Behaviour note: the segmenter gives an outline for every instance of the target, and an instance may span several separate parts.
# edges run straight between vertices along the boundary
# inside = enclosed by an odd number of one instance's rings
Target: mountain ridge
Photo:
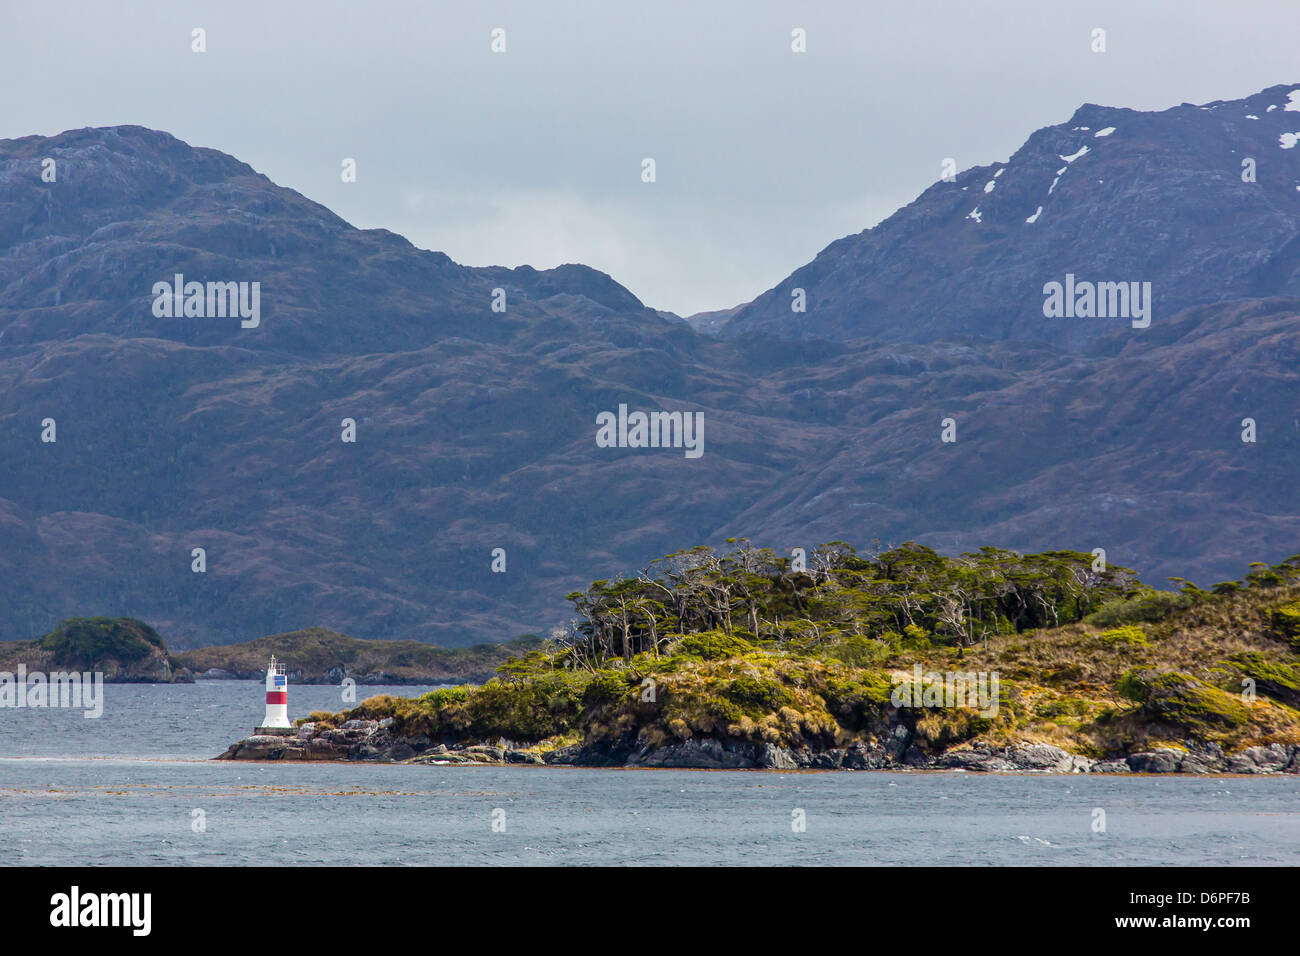
[[[739,308],[718,332],[726,338],[761,329],[791,337],[823,337],[845,340],[863,336],[916,341],[957,333],[1041,338],[1079,348],[1099,331],[1092,325],[1051,326],[1043,320],[1041,286],[1063,278],[1067,265],[1081,275],[1109,280],[1148,279],[1157,287],[1164,316],[1206,302],[1264,295],[1300,294],[1300,155],[1277,142],[1280,132],[1300,129],[1290,118],[1300,106],[1300,84],[1275,86],[1242,99],[1196,107],[1186,104],[1155,113],[1085,103],[1066,122],[1034,131],[1008,161],[969,168],[937,183],[875,227],[838,239],[776,286]],[[1200,244],[1186,259],[1236,270],[1219,286],[1180,259],[1150,250]],[[1234,234],[1215,233],[1218,250],[1200,234],[1205,222],[1228,219],[1229,203],[1241,204],[1250,220]],[[1193,152],[1192,161],[1170,148],[1166,165],[1153,171],[1151,146],[1175,142]],[[1240,159],[1249,155],[1264,163],[1255,183],[1242,183]],[[1216,218],[1189,200],[1192,195],[1215,198],[1222,213]],[[1090,242],[1088,251],[1055,256],[1052,244]],[[807,312],[791,313],[791,291],[805,289]],[[1265,289],[1252,280],[1260,269],[1273,269]],[[1160,216],[1172,198],[1178,217],[1170,223]],[[1201,112],[1216,113],[1214,128],[1198,117]],[[1083,174],[1096,171],[1101,157],[1102,182]],[[1156,174],[1166,181],[1155,191],[1150,180]],[[1013,244],[1015,239],[1030,243],[1028,253]],[[1112,183],[1099,197],[1092,187]]]
[[[321,625],[343,633],[462,646],[544,629],[567,613],[555,596],[598,578],[634,571],[686,541],[748,537],[781,550],[839,539],[923,542],[944,551],[976,546],[1106,548],[1109,558],[1157,581],[1164,572],[1223,579],[1249,561],[1294,553],[1300,500],[1288,477],[1300,459],[1300,290],[1290,292],[1294,221],[1252,234],[1274,200],[1249,203],[1241,219],[1206,211],[1201,192],[1225,190],[1222,155],[1144,180],[1150,214],[1223,234],[1226,253],[1202,241],[1179,248],[1163,274],[1214,273],[1222,256],[1265,284],[1157,314],[1148,329],[1105,323],[1083,335],[1043,336],[1040,287],[1075,261],[1052,250],[988,273],[997,296],[1033,275],[1032,309],[971,330],[967,313],[929,307],[968,288],[970,270],[919,276],[931,291],[897,294],[898,328],[856,325],[862,289],[837,285],[827,304],[808,296],[819,334],[783,339],[789,327],[764,320],[742,331],[743,306],[717,339],[647,306],[613,279],[586,266],[469,268],[382,230],[361,230],[247,167],[136,126],[62,136],[0,141],[0,550],[0,636],[20,639],[47,632],[59,619],[90,613],[150,620],[177,651]],[[976,230],[1005,229],[1060,165],[1017,179],[999,163],[933,186],[897,215],[913,236],[967,226],[963,263],[989,254]],[[255,330],[228,318],[159,318],[151,310],[153,284],[181,272],[188,279],[261,281],[263,316]],[[597,448],[596,415],[619,407],[704,413],[705,455],[691,462],[678,450]],[[1110,156],[1138,169],[1157,169],[1166,144],[1121,128],[1103,141]],[[858,247],[861,234],[832,242],[839,278],[873,275]],[[984,222],[968,221],[960,187],[995,182]],[[1081,235],[1108,235],[1082,212],[1060,220]],[[1178,121],[1222,127],[1211,109],[1196,108]],[[1130,237],[1116,231],[1104,255],[1121,262]],[[41,183],[40,157],[54,151],[59,179]],[[1244,417],[1258,420],[1258,444],[1239,440]],[[57,442],[41,442],[45,418],[57,421]],[[955,421],[957,442],[941,441],[941,422]],[[196,546],[207,553],[204,573],[190,570]],[[506,550],[506,572],[491,571],[495,548]],[[344,419],[355,422],[356,443],[341,441]],[[505,290],[506,312],[493,312],[494,289]]]

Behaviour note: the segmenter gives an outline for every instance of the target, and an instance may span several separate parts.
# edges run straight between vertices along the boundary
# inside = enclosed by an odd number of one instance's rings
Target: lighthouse
[[[266,695],[266,708],[264,722],[254,730],[258,734],[288,735],[292,733],[292,728],[287,715],[287,680],[284,663],[277,661],[273,654],[267,668],[265,685]]]

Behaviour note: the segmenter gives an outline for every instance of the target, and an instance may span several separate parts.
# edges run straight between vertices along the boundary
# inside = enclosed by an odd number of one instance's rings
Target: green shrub
[[[823,654],[825,658],[859,666],[863,666],[877,663],[885,659],[889,653],[888,643],[883,639],[879,640],[861,635],[851,635],[827,648]],[[893,635],[897,639],[899,635]]]
[[[822,684],[814,688],[823,698],[830,713],[835,716],[842,725],[850,729],[860,729],[873,723],[879,718],[890,703],[892,685],[889,679],[880,674],[872,672],[861,672],[853,677],[843,677],[833,674],[827,676]]]
[[[1138,670],[1128,670],[1117,681],[1115,687],[1117,693],[1123,698],[1140,703],[1145,699],[1146,685]]]
[[[503,736],[511,740],[537,741],[566,732],[575,725],[581,709],[579,685],[565,675],[557,674],[553,676],[539,676],[528,682],[520,684],[508,684],[494,679],[474,690],[463,707],[469,719],[468,734],[475,739],[493,739]]]
[[[931,635],[926,632],[924,628],[914,624],[909,624],[904,627],[903,638],[899,645],[904,649],[913,650],[926,650],[932,647]]]
[[[444,688],[440,688],[425,694],[419,698],[421,704],[433,708],[462,703],[469,699],[471,688],[465,684]]]
[[[744,638],[714,630],[695,633],[683,637],[674,649],[674,654],[698,658],[704,660],[717,660],[742,656],[755,651],[756,647]]]
[[[1150,645],[1144,630],[1138,625],[1126,625],[1121,627],[1105,631],[1100,635],[1100,639],[1104,644],[1112,646],[1124,646],[1149,647]]]
[[[721,690],[722,696],[735,704],[751,716],[760,716],[775,712],[792,701],[792,697],[788,690],[777,680],[773,678],[764,679],[748,675],[742,675],[725,683]]]
[[[1251,570],[1246,577],[1246,586],[1258,589],[1268,589],[1280,586],[1284,580],[1282,573],[1262,562],[1251,562]]]
[[[591,708],[609,703],[616,703],[627,697],[631,687],[625,674],[606,670],[602,670],[593,677],[583,691],[582,702],[584,707]]]
[[[705,710],[713,720],[725,726],[738,723],[746,716],[744,710],[734,702],[721,697],[705,697],[704,702]],[[717,724],[710,724],[694,728],[707,734]]]
[[[1273,608],[1270,613],[1270,622],[1274,631],[1280,636],[1291,641],[1293,645],[1300,649],[1300,601]]]
[[[1187,593],[1178,593],[1154,590],[1146,590],[1128,598],[1108,602],[1084,620],[1089,624],[1099,627],[1111,627],[1142,622],[1158,622],[1175,612],[1191,607],[1195,602],[1194,596]]]
[[[1058,698],[1040,703],[1035,709],[1035,715],[1048,719],[1056,719],[1064,717],[1077,718],[1086,716],[1088,709],[1088,702],[1075,698]]]

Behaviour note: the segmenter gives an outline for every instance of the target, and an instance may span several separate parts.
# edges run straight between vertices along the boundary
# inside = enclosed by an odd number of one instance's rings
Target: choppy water
[[[0,830],[7,864],[435,864],[488,863],[515,864],[1291,864],[1300,863],[1300,779],[1294,776],[1232,778],[994,775],[951,773],[786,773],[409,766],[347,763],[255,764],[210,761],[261,718],[260,683],[212,682],[193,685],[109,685],[103,718],[87,721],[76,711],[0,709]],[[291,714],[343,707],[338,687],[292,687]],[[1093,832],[1097,808],[1105,812],[1105,833]],[[799,809],[807,823],[802,833],[791,827]],[[417,693],[421,688],[362,689]]]

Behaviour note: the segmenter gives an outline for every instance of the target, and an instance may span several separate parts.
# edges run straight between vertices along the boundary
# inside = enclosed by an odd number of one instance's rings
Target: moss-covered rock
[[[1300,707],[1300,667],[1279,661],[1269,659],[1259,652],[1248,652],[1237,655],[1228,662],[1238,668],[1241,674],[1255,682],[1256,690],[1292,707]]]
[[[1192,739],[1200,741],[1212,741],[1247,730],[1253,723],[1250,707],[1241,697],[1205,684],[1191,675],[1177,672],[1161,673],[1133,670],[1122,676],[1117,688],[1122,695],[1138,703],[1144,715],[1153,721],[1176,728]]]

